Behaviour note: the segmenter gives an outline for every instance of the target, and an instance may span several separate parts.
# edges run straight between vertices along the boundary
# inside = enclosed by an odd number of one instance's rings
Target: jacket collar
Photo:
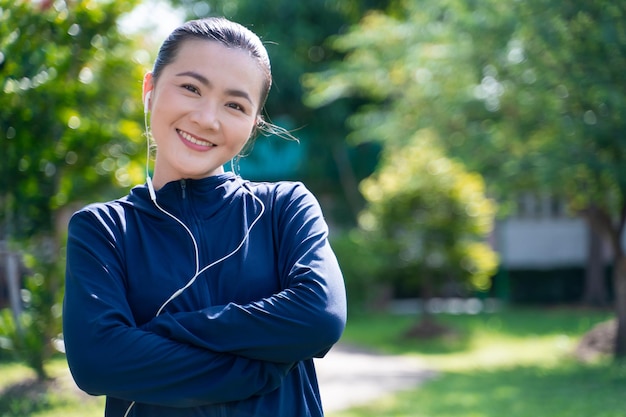
[[[163,209],[176,216],[186,216],[192,213],[203,218],[210,217],[230,203],[240,190],[240,184],[236,175],[230,171],[226,173],[200,179],[183,179],[169,182],[156,192],[157,202]],[[128,199],[136,208],[152,212],[159,211],[155,204],[151,201],[147,186],[147,184],[133,187]]]

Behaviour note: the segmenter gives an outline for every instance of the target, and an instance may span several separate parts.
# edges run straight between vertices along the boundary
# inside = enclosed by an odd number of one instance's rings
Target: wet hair
[[[241,50],[249,53],[252,58],[256,60],[264,75],[264,81],[261,92],[259,111],[263,108],[269,94],[272,82],[271,67],[267,51],[259,37],[247,28],[239,24],[222,17],[210,17],[201,19],[188,21],[177,28],[169,35],[160,47],[152,72],[155,84],[165,67],[174,61],[181,46],[186,41],[195,39],[219,42],[228,48]]]

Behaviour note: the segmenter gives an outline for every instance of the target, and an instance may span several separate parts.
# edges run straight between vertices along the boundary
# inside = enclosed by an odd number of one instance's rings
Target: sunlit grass
[[[2,378],[0,378],[0,390],[15,383],[22,381],[25,377],[25,375],[30,375],[34,378],[35,374],[25,365],[18,363],[9,362],[5,364],[0,364]]]
[[[540,366],[501,368],[470,372],[446,372],[419,388],[390,396],[366,406],[332,414],[328,417],[476,417],[624,417],[626,408],[625,390],[626,370],[623,366],[596,365],[588,366],[567,362],[556,368],[545,368]]]
[[[64,405],[55,407],[55,408],[31,414],[34,417],[102,417],[104,414],[104,400],[103,398],[96,401],[84,403],[77,403],[75,400]]]
[[[384,352],[411,355],[419,358],[429,367],[439,372],[437,377],[414,389],[388,396],[365,406],[329,414],[328,417],[587,417],[626,417],[626,364],[614,362],[607,358],[601,359],[592,364],[579,363],[572,354],[581,336],[595,324],[613,316],[610,312],[569,309],[530,309],[504,311],[492,315],[462,316],[438,316],[438,320],[454,328],[455,332],[446,338],[430,341],[407,340],[403,335],[414,322],[416,317],[375,316],[354,318],[345,335],[345,342],[359,344],[366,339],[369,345]]]
[[[569,356],[575,346],[575,339],[564,335],[559,336],[546,336],[520,340],[516,338],[503,339],[485,338],[480,344],[474,345],[467,351],[451,354],[430,355],[425,359],[428,364],[439,370],[452,371],[471,371],[476,369],[512,366],[533,365],[551,366],[560,362],[564,357]]]

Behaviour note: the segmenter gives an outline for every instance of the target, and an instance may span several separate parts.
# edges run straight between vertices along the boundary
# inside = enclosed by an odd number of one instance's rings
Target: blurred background
[[[626,379],[626,264],[624,228],[626,211],[626,1],[484,0],[480,1],[356,0],[256,0],[0,0],[0,366],[6,382],[0,384],[0,416],[19,416],[77,405],[74,399],[53,400],[47,384],[43,405],[29,399],[24,379],[31,371],[35,381],[53,381],[63,366],[61,317],[67,221],[73,212],[88,203],[120,197],[145,180],[146,157],[141,82],[166,34],[187,19],[221,14],[250,28],[264,40],[272,61],[274,84],[265,110],[265,118],[290,131],[299,141],[272,136],[258,136],[249,155],[234,167],[246,179],[264,181],[301,180],[318,196],[331,230],[331,239],[345,276],[351,312],[345,342],[395,354],[421,356],[466,353],[483,328],[500,336],[510,330],[507,348],[541,334],[553,339],[559,353],[585,352],[577,376],[588,382],[609,375],[597,388],[604,393],[594,408],[576,414],[565,406],[589,385],[568,390],[549,414],[505,408],[465,414],[419,407],[411,401],[347,415],[485,416],[506,415],[624,416]],[[456,357],[432,361],[444,375]],[[425,392],[436,398],[442,389],[428,384]],[[549,330],[532,327],[548,323],[555,323]],[[552,352],[539,342],[537,351]],[[537,411],[546,402],[537,398]]]

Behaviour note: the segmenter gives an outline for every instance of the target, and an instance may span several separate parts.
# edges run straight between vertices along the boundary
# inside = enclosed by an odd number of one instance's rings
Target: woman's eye
[[[190,84],[183,84],[181,87],[191,92],[195,93],[199,93],[199,90],[194,86]]]
[[[245,108],[237,103],[228,103],[227,106],[236,110],[243,112],[245,112]]]

